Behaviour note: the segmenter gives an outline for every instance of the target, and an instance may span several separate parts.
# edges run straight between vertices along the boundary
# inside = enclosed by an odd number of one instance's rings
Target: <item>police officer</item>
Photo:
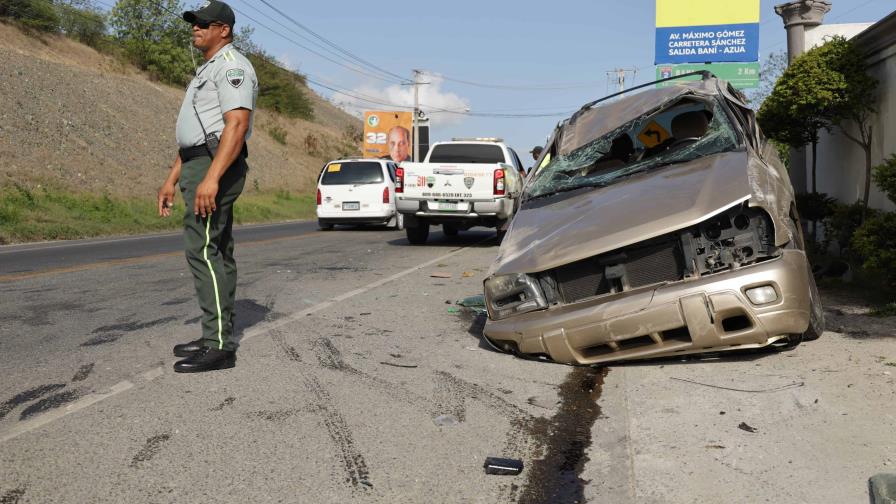
[[[179,150],[169,174],[158,193],[158,211],[162,217],[170,216],[175,187],[178,182],[185,203],[184,232],[186,258],[193,277],[202,315],[202,338],[174,347],[174,355],[185,358],[174,364],[175,372],[199,372],[234,367],[236,359],[233,320],[237,269],[233,255],[233,205],[243,189],[247,169],[245,140],[250,137],[258,87],[255,71],[249,60],[235,50],[233,44],[234,11],[224,2],[209,0],[199,10],[183,12],[183,19],[192,25],[192,44],[203,54],[205,61],[188,87],[177,119],[176,134]]]

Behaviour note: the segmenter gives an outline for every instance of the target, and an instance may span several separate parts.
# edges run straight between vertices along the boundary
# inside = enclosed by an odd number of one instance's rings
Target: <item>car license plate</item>
[[[360,203],[358,202],[343,202],[342,205],[342,209],[345,210],[351,210],[355,211],[360,210]]]
[[[467,202],[438,202],[435,209],[442,211],[467,211],[469,203]]]

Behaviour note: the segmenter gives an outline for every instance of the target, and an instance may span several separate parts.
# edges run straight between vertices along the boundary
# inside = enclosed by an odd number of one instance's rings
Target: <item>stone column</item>
[[[827,0],[797,0],[775,6],[775,12],[782,17],[787,33],[788,61],[791,62],[805,51],[805,31],[807,27],[813,27],[822,24],[824,16],[831,8],[831,3]],[[807,160],[805,148],[790,149],[790,174],[791,182],[796,193],[807,193]]]

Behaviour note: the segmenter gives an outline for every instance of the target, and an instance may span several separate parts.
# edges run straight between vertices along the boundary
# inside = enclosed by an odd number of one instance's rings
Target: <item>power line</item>
[[[526,91],[537,90],[564,90],[584,88],[592,88],[599,85],[599,82],[561,83],[518,85],[499,84],[478,82],[455,78],[431,72],[423,72],[428,75],[440,78],[444,80],[476,87],[497,89]]]
[[[259,0],[264,4],[303,30],[307,32],[319,40],[351,58],[369,67],[391,76],[403,82],[407,82],[407,79],[375,65],[359,57],[353,53],[341,47],[329,40],[313,31],[309,28],[300,23],[290,16],[272,5],[266,0]]]
[[[356,61],[363,61],[355,58],[350,59],[328,47],[298,32],[294,29],[287,26],[277,19],[262,11],[253,5],[249,4],[248,0],[242,0],[245,4],[261,15],[271,20],[291,33],[336,57],[346,61],[353,65],[357,65]],[[405,82],[406,80],[394,75],[387,71],[385,71],[374,65],[366,64],[370,69],[384,75],[381,77],[374,77],[384,81],[391,82],[397,77],[399,82]],[[258,21],[244,13],[234,8],[237,12],[258,23]],[[303,46],[302,47],[310,51],[307,47]],[[370,76],[368,72],[363,74]],[[321,55],[315,51],[314,54]],[[328,61],[334,61],[328,58]]]
[[[354,72],[379,80],[387,82],[395,82],[394,80],[385,78],[348,65],[331,58],[316,51],[291,38],[259,21],[244,12],[234,9],[234,10],[260,26],[277,35],[295,45],[330,62]]]

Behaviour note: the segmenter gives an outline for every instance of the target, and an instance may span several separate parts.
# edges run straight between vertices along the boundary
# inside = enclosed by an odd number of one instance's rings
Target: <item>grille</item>
[[[566,303],[574,302],[591,297],[627,290],[622,286],[632,289],[661,282],[680,280],[683,276],[684,268],[684,260],[677,236],[666,236],[659,239],[637,244],[555,268],[552,272],[556,280],[561,298]],[[607,266],[613,266],[615,271],[615,278],[607,278]]]

